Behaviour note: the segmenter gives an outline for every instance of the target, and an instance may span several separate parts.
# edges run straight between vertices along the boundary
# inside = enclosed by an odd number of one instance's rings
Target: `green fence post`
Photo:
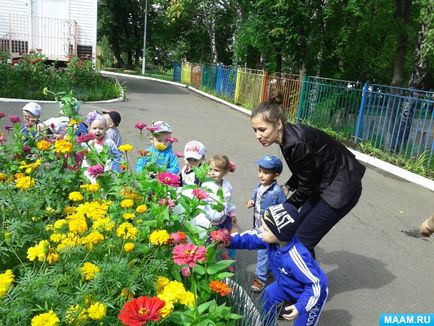
[[[307,78],[308,78],[305,74],[303,77],[301,91],[299,98],[298,108],[296,116],[298,122],[301,122],[302,118],[302,110],[304,105],[305,89],[307,82]]]

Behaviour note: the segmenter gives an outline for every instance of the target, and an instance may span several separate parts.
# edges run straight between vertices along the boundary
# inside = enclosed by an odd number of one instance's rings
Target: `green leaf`
[[[234,261],[235,260],[221,260],[223,261],[219,261],[212,265],[207,268],[207,273],[211,275],[213,275],[222,270],[230,266],[231,266]]]

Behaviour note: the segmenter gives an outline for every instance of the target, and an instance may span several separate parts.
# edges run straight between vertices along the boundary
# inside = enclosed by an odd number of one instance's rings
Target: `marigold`
[[[75,202],[81,201],[85,198],[83,196],[80,192],[76,191],[74,191],[70,193],[69,192],[68,199]]]
[[[26,190],[35,184],[35,180],[32,178],[28,176],[24,176],[15,180],[15,187],[22,190]]]
[[[149,209],[148,208],[145,204],[143,204],[136,207],[136,212],[140,214],[145,212]]]
[[[104,240],[104,236],[100,233],[96,231],[93,231],[91,232],[80,240],[80,244],[85,245],[88,250],[92,249],[92,248],[103,240]]]
[[[120,206],[123,208],[130,208],[134,205],[134,201],[131,199],[125,199],[121,201]]]
[[[59,139],[58,141],[57,139],[54,145],[54,152],[59,153],[66,154],[72,152],[73,148],[73,144],[67,140],[63,139]]]
[[[117,236],[121,238],[126,240],[128,239],[135,240],[137,236],[138,232],[137,228],[132,225],[132,224],[128,222],[123,222],[125,223],[120,224],[116,232]]]
[[[68,324],[73,324],[80,325],[85,322],[88,318],[87,314],[87,310],[78,304],[74,305],[71,305],[68,309],[66,313],[66,320]]]
[[[85,262],[80,268],[80,272],[84,277],[86,280],[90,280],[94,279],[95,275],[100,272],[100,271],[99,267],[94,264],[89,262]]]
[[[130,242],[126,242],[128,243],[125,243],[123,248],[125,252],[130,252],[134,250],[135,246],[135,244]]]
[[[54,326],[61,322],[60,321],[58,317],[54,312],[53,310],[49,310],[48,312],[40,314],[32,318],[31,322],[31,326]]]
[[[99,184],[95,183],[96,184],[85,184],[80,186],[80,188],[81,188],[88,192],[92,193],[96,193],[100,188]]]
[[[105,217],[107,218],[102,218],[98,219],[93,222],[92,228],[96,230],[102,230],[109,231],[113,229],[115,225],[115,221],[114,223],[109,217]]]
[[[105,307],[107,306],[102,303],[98,302],[94,302],[96,303],[91,304],[87,310],[88,315],[90,319],[95,320],[99,320],[103,319],[106,315],[107,308]]]
[[[131,220],[135,218],[137,216],[133,213],[124,213],[123,216],[123,218],[128,220],[129,219]]]
[[[57,262],[58,260],[59,262],[60,257],[58,253],[53,250],[50,249],[48,254],[47,256],[47,260],[49,264],[53,264]]]
[[[0,274],[0,298],[6,295],[10,288],[14,280],[14,275],[12,271],[12,270],[9,269],[5,271],[6,272]]]
[[[209,285],[212,291],[213,291],[221,296],[225,296],[230,294],[232,291],[232,290],[227,284],[220,281],[218,281],[214,280],[209,283]]]
[[[123,144],[121,145],[117,148],[121,151],[126,153],[131,151],[133,150],[133,146],[129,144]]]
[[[37,257],[38,261],[44,261],[46,257],[47,251],[49,244],[50,243],[46,240],[41,240],[38,244],[32,247],[28,248],[27,253],[27,257],[30,261],[34,261]]]
[[[156,144],[155,148],[159,151],[163,151],[167,149],[167,145],[161,143],[157,143],[159,144]]]
[[[154,245],[163,245],[168,243],[170,239],[170,237],[169,233],[165,230],[158,230],[154,231],[150,234],[149,239],[150,243]]]
[[[88,225],[85,217],[79,214],[76,214],[68,216],[67,221],[68,219],[68,226],[70,231],[74,233],[79,234],[86,232],[88,229]]]
[[[6,180],[7,178],[7,176],[5,174],[1,173],[0,174],[0,182],[2,182]]]
[[[158,276],[156,282],[156,287],[157,293],[159,293],[163,291],[165,286],[168,284],[169,284],[170,280],[167,278],[163,276]]]
[[[186,305],[190,307],[193,307],[195,304],[195,296],[192,292],[188,291],[186,291],[184,295],[181,297],[180,302],[181,304]]]
[[[32,163],[28,163],[28,164],[24,161],[21,162],[19,167],[21,170],[25,170],[26,175],[27,174],[31,174],[37,167],[39,167],[42,163],[40,159],[37,159],[36,161]]]
[[[45,140],[40,140],[36,145],[37,149],[38,149],[42,151],[48,151],[51,147],[52,144],[49,141]]]

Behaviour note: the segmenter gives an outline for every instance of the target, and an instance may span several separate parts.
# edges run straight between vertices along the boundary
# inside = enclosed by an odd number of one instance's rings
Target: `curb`
[[[357,151],[347,147],[356,157],[357,160],[370,166],[391,174],[412,183],[416,184],[434,192],[434,181],[388,163],[379,159]],[[101,71],[101,73],[113,76],[119,76],[138,79],[142,79],[160,82],[186,88],[203,96],[225,105],[235,110],[247,115],[251,115],[251,111],[204,92],[191,86],[171,81],[162,80],[150,77],[141,76],[118,73],[105,71]]]

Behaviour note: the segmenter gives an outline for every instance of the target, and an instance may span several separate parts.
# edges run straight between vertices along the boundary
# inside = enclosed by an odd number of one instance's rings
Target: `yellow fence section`
[[[191,67],[192,65],[188,62],[184,62],[182,63],[181,74],[181,83],[183,83],[189,85],[191,84]]]
[[[251,108],[255,107],[261,102],[263,85],[265,74],[263,70],[258,70],[243,68],[238,68],[237,75],[237,83],[235,95],[235,101],[240,104],[244,105]]]

